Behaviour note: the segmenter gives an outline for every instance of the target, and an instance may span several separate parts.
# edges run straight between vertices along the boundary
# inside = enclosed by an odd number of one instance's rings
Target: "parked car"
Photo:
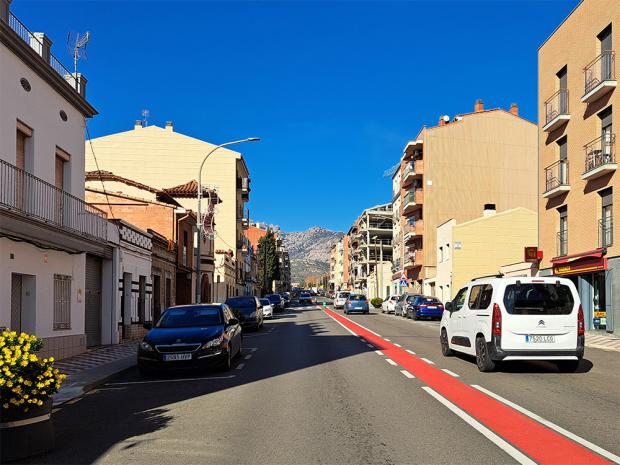
[[[393,296],[390,296],[382,303],[381,308],[382,313],[394,313],[394,309],[395,305],[398,300],[399,296],[395,295],[391,295]]]
[[[225,302],[232,310],[244,329],[253,329],[258,330],[263,327],[263,315],[262,306],[258,298],[251,296],[237,296],[228,298]]]
[[[280,293],[281,298],[282,296],[283,302],[283,308],[287,308],[291,303],[290,293],[286,292],[282,293]]]
[[[278,294],[269,294],[264,297],[269,300],[273,307],[273,311],[276,312],[283,311],[284,309],[284,301],[282,297]]]
[[[138,347],[137,360],[138,368],[144,375],[154,371],[187,368],[200,368],[212,366],[220,367],[225,370],[230,370],[233,357],[241,353],[242,347],[242,327],[230,308],[225,304],[199,304],[169,307],[153,327],[149,322],[143,326],[149,330]]]
[[[263,314],[264,318],[273,318],[273,312],[274,314],[273,306],[269,300],[265,298],[260,298],[259,300],[261,305],[262,305]]]
[[[397,301],[394,306],[394,314],[398,316],[405,317],[407,316],[407,305],[412,304],[416,297],[420,296],[420,294],[406,293],[401,295]]]
[[[310,305],[313,303],[313,299],[310,293],[305,291],[304,291],[300,293],[299,300],[299,304],[302,305]]]
[[[482,372],[492,371],[498,361],[527,360],[547,360],[555,363],[560,371],[572,372],[576,370],[584,354],[584,317],[578,293],[571,280],[555,277],[519,278],[487,278],[474,280],[458,291],[454,299],[446,304],[440,327],[440,340],[442,352],[446,357],[454,351],[475,355],[478,368]]]
[[[425,296],[417,296],[411,303],[407,305],[407,318],[411,318],[415,320],[422,319],[433,319],[440,320],[444,311],[444,306],[437,298]]]
[[[344,306],[351,293],[346,291],[341,291],[336,294],[336,297],[334,301],[334,307],[335,309],[344,308]]]
[[[367,314],[369,313],[369,305],[367,297],[363,294],[351,294],[345,303],[344,308],[344,313],[347,314],[355,312],[359,312]]]

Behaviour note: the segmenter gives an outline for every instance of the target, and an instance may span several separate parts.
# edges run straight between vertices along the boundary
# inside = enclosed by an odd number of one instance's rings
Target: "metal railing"
[[[548,192],[556,188],[561,186],[565,186],[569,185],[568,168],[569,164],[567,160],[559,160],[545,168],[545,175],[546,187],[545,192]]]
[[[568,89],[560,89],[548,99],[545,103],[545,124],[547,124],[556,118],[561,115],[569,115],[569,98]]]
[[[375,223],[371,223],[368,225],[368,229],[379,229],[390,230],[393,228],[391,220],[390,222]]]
[[[404,169],[402,175],[403,179],[407,177],[409,174],[413,173],[414,169],[414,164],[413,162],[409,162]]]
[[[568,254],[568,232],[566,229],[565,231],[561,231],[557,233],[557,256],[564,256]]]
[[[584,173],[588,172],[608,163],[615,163],[615,134],[606,134],[584,145],[585,157],[585,168]]]
[[[79,92],[79,83],[75,75],[64,66],[59,59],[50,52],[49,53],[49,57],[44,57],[44,46],[37,36],[32,32],[11,12],[9,12],[9,25],[14,32],[27,44],[47,61],[50,66],[67,82],[77,91]]]
[[[603,82],[615,79],[615,56],[614,52],[610,50],[604,51],[584,68],[584,77],[585,81],[584,90],[584,95],[589,93],[597,86]]]
[[[3,160],[0,160],[0,209],[13,211],[46,224],[77,234],[102,241],[107,241],[107,214],[82,200]]]
[[[613,217],[607,217],[609,218],[604,218],[598,221],[599,237],[599,248],[610,247],[613,243]]]
[[[403,201],[403,205],[407,205],[409,203],[414,203],[415,205],[415,191],[409,191],[404,197]]]

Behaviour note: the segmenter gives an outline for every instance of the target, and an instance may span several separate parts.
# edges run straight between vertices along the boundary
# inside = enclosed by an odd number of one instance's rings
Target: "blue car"
[[[415,320],[422,319],[435,319],[440,320],[442,317],[444,309],[443,305],[437,298],[425,296],[417,296],[414,300],[407,305],[407,317]]]
[[[344,308],[344,313],[347,314],[355,312],[359,312],[367,314],[369,313],[369,306],[368,301],[366,296],[362,294],[351,294],[345,303]]]

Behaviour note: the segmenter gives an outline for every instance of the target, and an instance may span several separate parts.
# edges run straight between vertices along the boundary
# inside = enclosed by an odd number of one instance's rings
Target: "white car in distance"
[[[264,318],[273,318],[273,307],[269,300],[265,298],[261,298],[260,301],[261,304],[263,309],[263,314]]]
[[[395,295],[392,295],[387,298],[381,305],[381,312],[384,313],[394,313],[395,305],[398,300],[399,296]]]

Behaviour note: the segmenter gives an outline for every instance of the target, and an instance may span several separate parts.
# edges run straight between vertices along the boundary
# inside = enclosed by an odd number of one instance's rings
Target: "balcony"
[[[403,170],[401,184],[403,187],[407,186],[413,181],[414,177],[414,165],[412,162],[408,162]]]
[[[589,143],[584,146],[585,154],[585,170],[581,176],[582,179],[587,181],[595,179],[609,173],[616,171],[617,165],[615,158],[615,134],[606,134]]]
[[[609,217],[605,218],[598,221],[598,225],[599,235],[598,233],[599,241],[599,248],[605,248],[609,247],[613,245],[613,217]]]
[[[545,124],[542,128],[544,132],[550,132],[558,128],[570,120],[569,107],[569,95],[567,89],[560,89],[545,102]]]
[[[570,191],[570,187],[568,173],[569,164],[567,160],[559,160],[545,168],[545,179],[546,185],[543,197],[548,198],[552,198],[563,194]]]
[[[424,255],[422,249],[408,249],[405,254],[405,259],[404,268],[407,269],[413,268],[418,266],[422,266],[424,263]]]
[[[238,178],[237,181],[237,189],[241,190],[241,197],[243,201],[249,201],[250,185],[250,178],[244,177],[242,178]]]
[[[80,199],[5,161],[0,159],[0,210],[9,213],[85,238],[101,242],[107,242],[107,214]]]
[[[590,103],[595,101],[609,92],[610,92],[617,86],[617,82],[615,78],[615,55],[613,51],[608,50],[603,52],[584,68],[584,77],[585,81],[584,90],[584,94],[580,101],[586,103]]]
[[[424,224],[422,219],[418,219],[412,224],[407,224],[403,227],[404,241],[406,244],[414,239],[422,236],[424,229]]]
[[[561,231],[557,233],[556,241],[557,249],[557,255],[558,257],[562,256],[566,256],[568,253],[568,232],[566,229],[565,231]]]
[[[403,214],[407,215],[414,211],[423,204],[423,188],[419,187],[407,193],[403,199]]]
[[[249,228],[249,219],[247,218],[242,218],[241,221],[242,228],[246,230]]]

